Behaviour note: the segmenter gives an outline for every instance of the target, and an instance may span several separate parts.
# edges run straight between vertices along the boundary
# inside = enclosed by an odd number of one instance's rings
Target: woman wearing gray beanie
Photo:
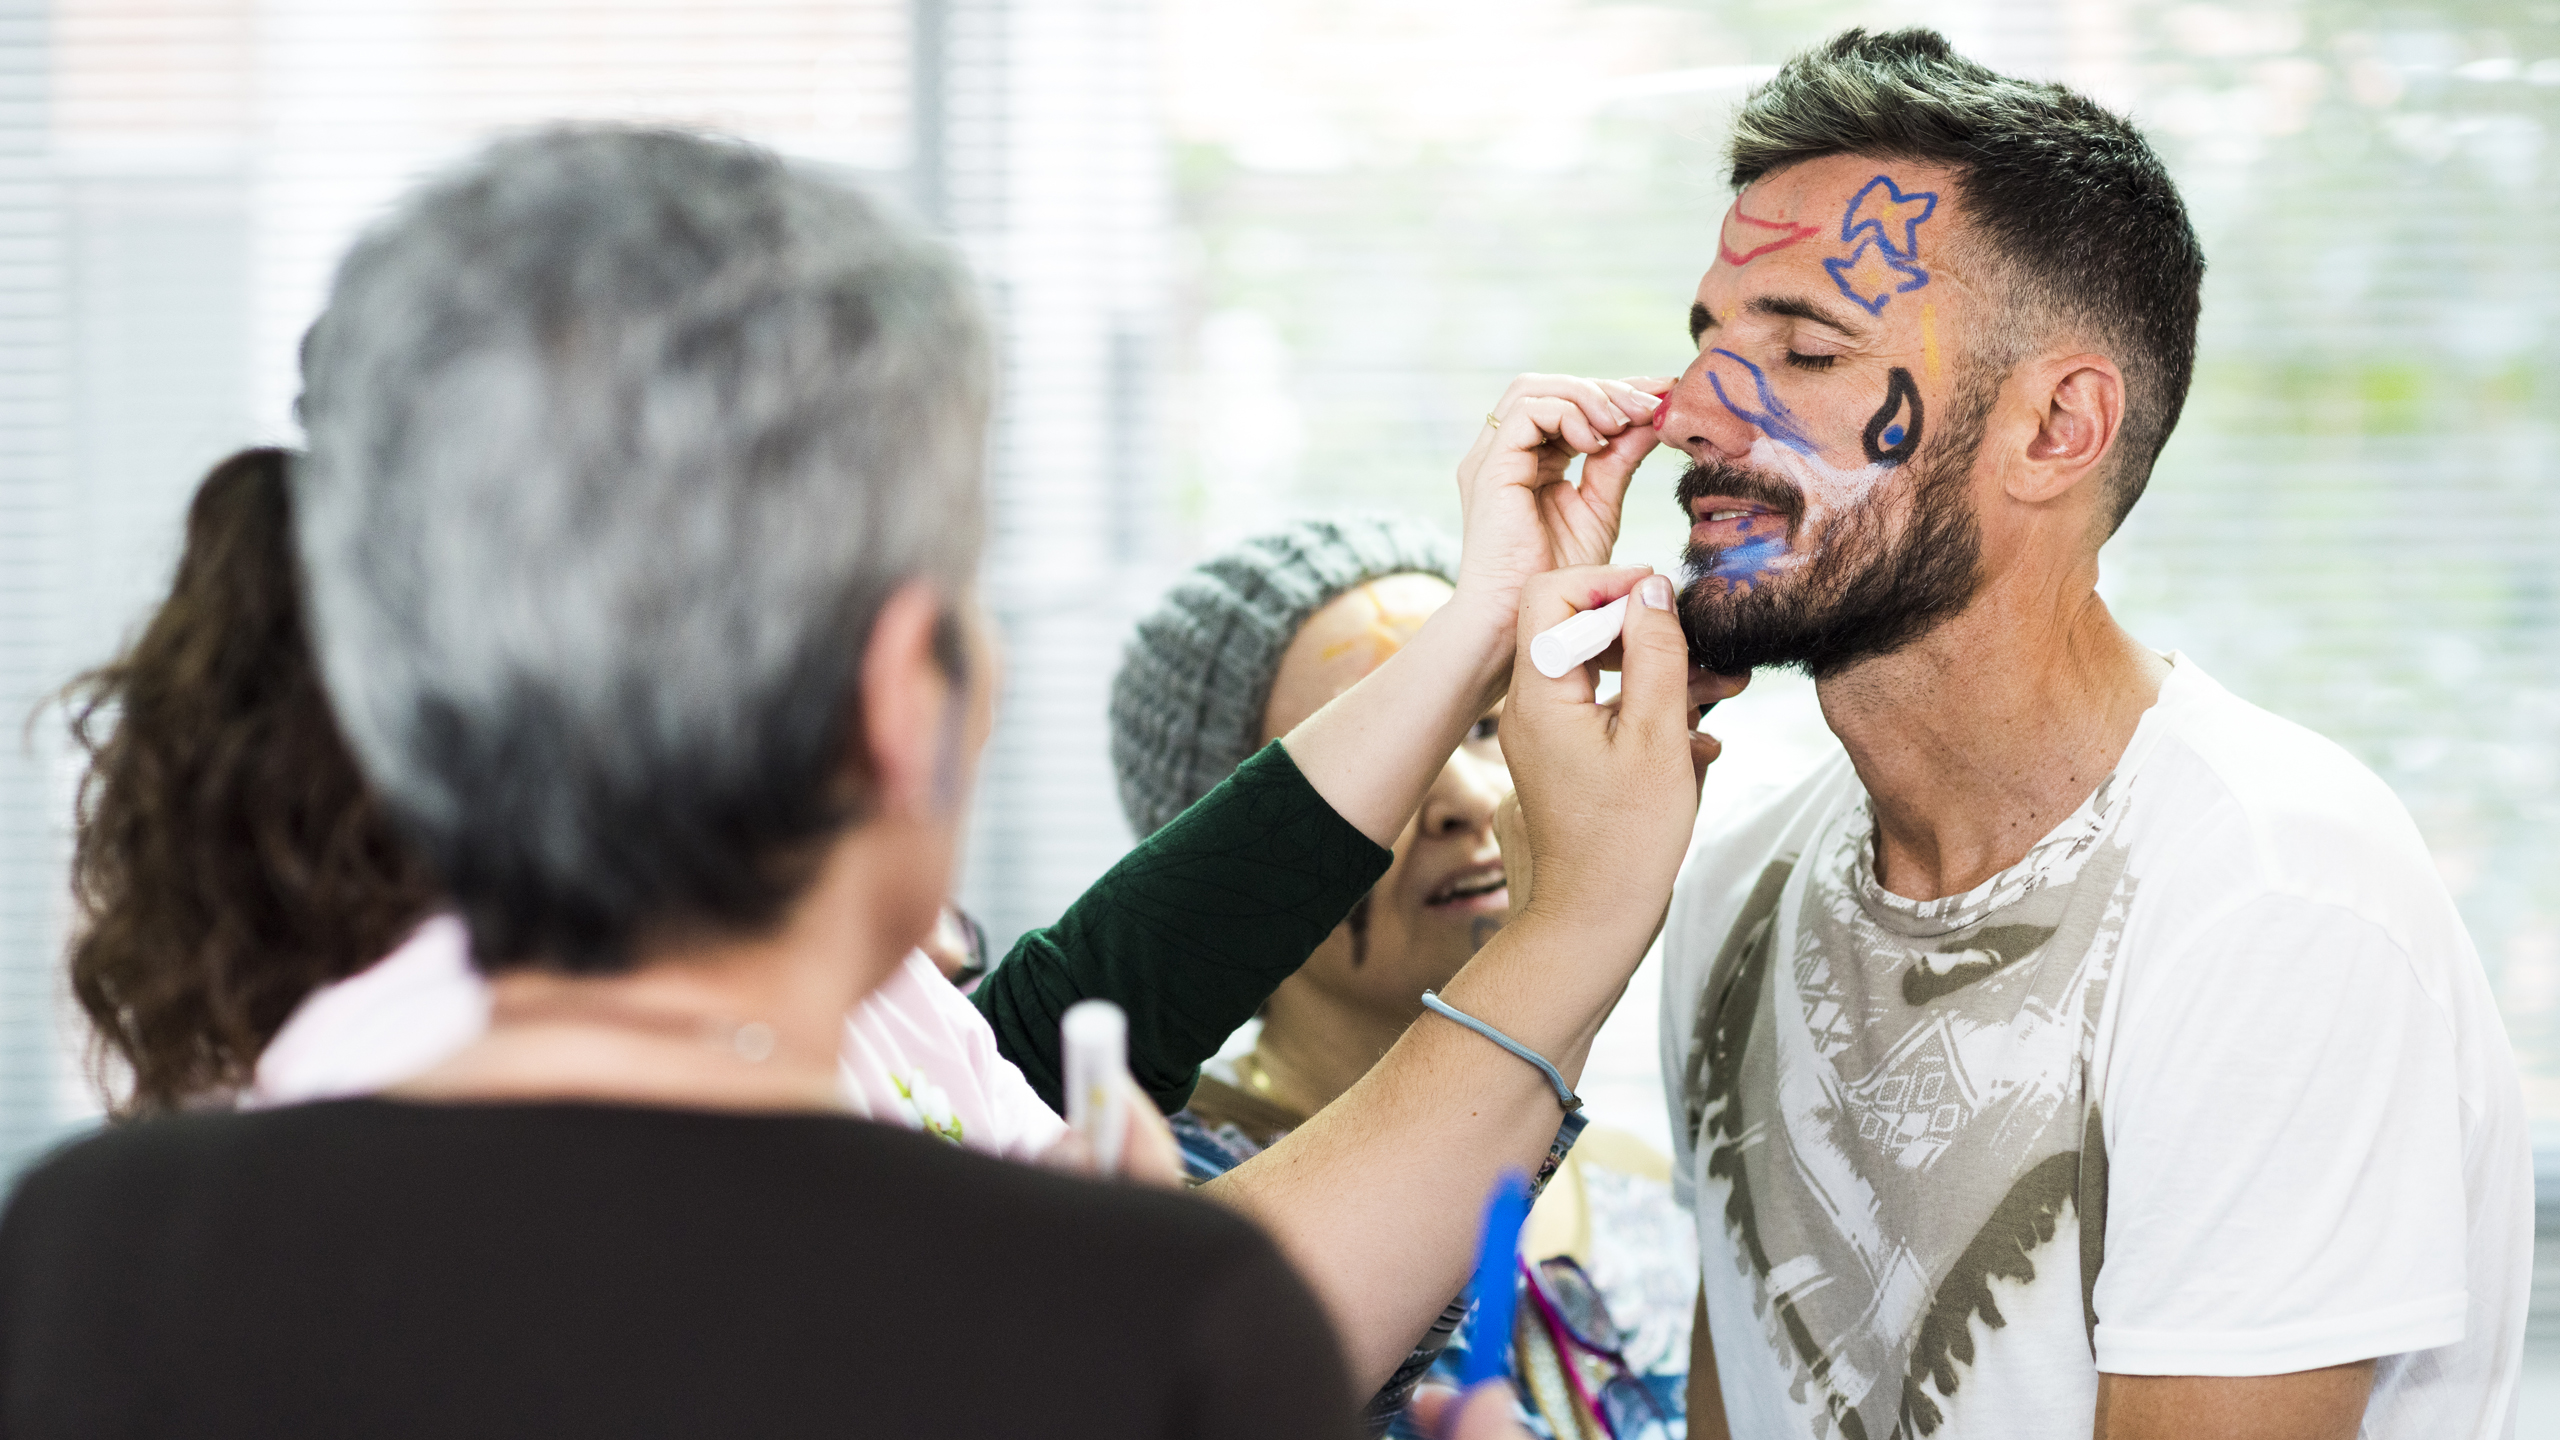
[[[1402,518],[1357,517],[1302,521],[1233,545],[1188,571],[1135,627],[1111,695],[1112,751],[1123,804],[1134,829],[1149,835],[1190,807],[1257,751],[1381,668],[1455,595],[1459,556],[1435,528]],[[1310,957],[1269,996],[1251,1048],[1210,1063],[1173,1127],[1193,1179],[1211,1181],[1272,1146],[1350,1089],[1424,1012],[1423,994],[1446,986],[1505,921],[1528,887],[1510,885],[1494,817],[1511,787],[1495,711],[1486,714],[1449,757],[1394,843],[1392,864]],[[1611,1398],[1622,1413],[1675,1416],[1688,1370],[1692,1270],[1678,1242],[1689,1230],[1671,1190],[1668,1158],[1635,1134],[1598,1125],[1574,1137],[1521,1248],[1547,1290],[1574,1292],[1574,1313],[1613,1336]],[[1522,1404],[1554,1435],[1584,1434],[1595,1411],[1560,1379],[1560,1339],[1544,1324],[1523,1326],[1516,1340]],[[1436,1328],[1399,1371],[1455,1380],[1465,1356]],[[1401,1404],[1401,1387],[1390,1387],[1373,1420]],[[1400,1417],[1392,1435],[1423,1434]]]
[[[1595,705],[1588,666],[1553,681],[1512,664],[1528,636],[1578,611],[1642,589],[1647,607],[1670,604],[1668,582],[1632,569],[1551,571],[1604,560],[1615,540],[1619,506],[1635,465],[1656,441],[1646,416],[1611,436],[1586,431],[1582,406],[1555,397],[1592,383],[1529,375],[1514,383],[1458,470],[1466,547],[1447,598],[1368,675],[1254,754],[1226,784],[1292,758],[1334,810],[1382,846],[1397,840],[1454,751],[1498,701],[1515,738],[1510,758],[1539,879],[1536,896],[1436,990],[1447,1010],[1410,1025],[1354,1084],[1276,1142],[1204,1188],[1262,1221],[1324,1300],[1343,1339],[1356,1387],[1382,1386],[1369,1420],[1380,1425],[1429,1363],[1472,1259],[1484,1194],[1506,1165],[1551,1173],[1582,1124],[1574,1084],[1597,1033],[1646,948],[1660,912],[1653,879],[1658,862],[1676,868],[1694,805],[1682,806],[1666,775],[1646,794],[1559,793],[1550,770],[1560,720],[1591,724],[1590,744],[1637,740]],[[1685,644],[1653,609],[1628,607],[1625,705],[1643,707],[1667,677],[1694,709],[1741,687],[1688,668]],[[1345,592],[1308,579],[1317,563],[1413,574],[1390,536],[1348,530],[1308,535],[1227,583]],[[1300,636],[1297,600],[1214,605],[1191,667],[1286,649]],[[1184,1005],[1202,1020],[1223,1003],[1232,1027],[1288,976],[1202,966],[1180,978]],[[1260,740],[1273,690],[1267,680],[1212,697],[1205,686],[1188,689],[1193,714],[1223,708],[1227,754],[1241,722]],[[1610,816],[1605,838],[1558,847],[1553,824],[1567,816]],[[1185,744],[1179,724],[1147,734],[1132,725],[1121,742],[1163,751]],[[1712,738],[1690,734],[1691,786],[1716,751]],[[1151,766],[1128,786],[1134,816],[1154,789]],[[1579,485],[1563,483],[1574,454],[1589,456]],[[1214,763],[1206,730],[1189,772]],[[1654,826],[1676,821],[1662,862]]]
[[[1457,551],[1431,526],[1407,519],[1356,517],[1304,521],[1243,541],[1197,565],[1135,626],[1111,695],[1112,752],[1124,808],[1138,833],[1151,834],[1276,738],[1381,667],[1455,594]],[[1445,983],[1508,916],[1508,894],[1492,817],[1510,785],[1497,740],[1498,716],[1488,711],[1450,756],[1394,842],[1394,862],[1266,1004],[1260,1043],[1227,1073],[1204,1076],[1189,1112],[1211,1127],[1232,1123],[1259,1149],[1348,1088],[1420,1012],[1419,994]]]
[[[1053,1096],[1056,1015],[1082,995],[1107,995],[1129,1008],[1131,1069],[1169,1111],[1190,1099],[1201,1062],[1299,968],[1388,869],[1394,843],[1451,757],[1510,687],[1521,634],[1632,591],[1642,569],[1551,570],[1606,561],[1632,471],[1656,442],[1639,385],[1524,375],[1508,391],[1458,467],[1467,542],[1445,602],[1411,632],[1374,672],[1259,749],[1270,686],[1235,676],[1288,646],[1313,608],[1365,575],[1409,575],[1446,566],[1445,543],[1407,527],[1320,527],[1225,573],[1234,597],[1184,640],[1177,663],[1124,679],[1114,744],[1163,758],[1133,768],[1123,798],[1141,833],[1171,815],[1062,919],[994,972],[975,997],[1028,1079]],[[1645,947],[1659,902],[1577,907],[1569,921],[1557,894],[1643,888],[1636,866],[1614,860],[1570,883],[1541,885],[1542,919],[1517,916],[1440,989],[1448,1001],[1538,1056],[1542,1071],[1457,1022],[1414,1024],[1350,1091],[1276,1144],[1203,1188],[1264,1223],[1326,1303],[1361,1391],[1379,1387],[1371,1424],[1381,1427],[1447,1335],[1446,1303],[1465,1279],[1485,1190],[1504,1167],[1552,1170],[1581,1122],[1568,1088]],[[1533,713],[1510,701],[1512,723],[1531,726],[1577,684],[1579,720],[1609,727],[1582,744],[1620,745],[1635,737],[1594,713],[1585,672],[1552,682],[1529,674],[1541,700]],[[1740,687],[1690,670],[1675,632],[1667,662],[1696,706]],[[1684,744],[1700,774],[1715,742],[1693,735]],[[1648,848],[1640,835],[1612,832],[1610,847]],[[1533,776],[1516,776],[1534,825]],[[1579,484],[1565,481],[1575,456],[1588,457]]]

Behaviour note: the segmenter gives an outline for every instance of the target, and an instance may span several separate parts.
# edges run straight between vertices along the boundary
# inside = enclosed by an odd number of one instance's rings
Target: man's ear
[[[2125,388],[2120,369],[2104,355],[2085,353],[2030,364],[2024,377],[2026,394],[2039,408],[2037,429],[2004,486],[2011,498],[2028,505],[2055,501],[2103,472],[2121,427],[2125,406]]]
[[[960,701],[936,651],[936,631],[944,606],[940,596],[919,580],[898,588],[880,608],[859,665],[861,761],[867,762],[877,813],[916,819],[936,814],[943,808],[935,793],[949,731],[945,712]]]

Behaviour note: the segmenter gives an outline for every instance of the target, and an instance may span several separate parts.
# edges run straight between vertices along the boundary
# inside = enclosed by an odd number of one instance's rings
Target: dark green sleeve
[[[1186,1105],[1202,1064],[1324,940],[1387,869],[1393,857],[1345,820],[1309,785],[1283,747],[1274,741],[1166,827],[1139,844],[1080,897],[1054,925],[1024,935],[972,996],[996,1033],[999,1047],[1053,1108],[1063,1108],[1058,1025],[1065,1008],[1084,998],[1109,998],[1127,1011],[1132,1075],[1168,1114]]]

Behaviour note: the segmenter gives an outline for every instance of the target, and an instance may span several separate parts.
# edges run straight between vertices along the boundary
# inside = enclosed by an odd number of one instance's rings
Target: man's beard
[[[1727,549],[1691,543],[1682,555],[1689,578],[1678,604],[1693,663],[1715,673],[1735,675],[1766,666],[1799,666],[1817,680],[1911,644],[1968,605],[1980,586],[1981,533],[1966,492],[1981,439],[1987,396],[1961,396],[1955,423],[1940,431],[1940,442],[1906,467],[1910,505],[1897,534],[1888,507],[1899,487],[1884,479],[1853,504],[1827,518],[1816,549],[1798,566],[1751,581],[1746,588],[1710,573]],[[1770,505],[1788,519],[1790,543],[1802,538],[1805,498],[1792,480],[1712,460],[1687,470],[1676,493],[1684,516],[1698,497],[1718,495]]]

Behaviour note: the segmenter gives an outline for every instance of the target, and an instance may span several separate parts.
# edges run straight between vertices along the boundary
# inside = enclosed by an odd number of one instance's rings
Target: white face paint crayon
[[[1070,1128],[1084,1139],[1099,1175],[1119,1174],[1126,1131],[1125,1105],[1127,1070],[1125,1013],[1111,1001],[1095,999],[1078,1002],[1065,1012],[1061,1021],[1065,1097]]]
[[[1540,673],[1550,679],[1557,679],[1599,654],[1620,637],[1629,598],[1624,596],[1596,609],[1581,612],[1533,637],[1530,648],[1531,660]]]

